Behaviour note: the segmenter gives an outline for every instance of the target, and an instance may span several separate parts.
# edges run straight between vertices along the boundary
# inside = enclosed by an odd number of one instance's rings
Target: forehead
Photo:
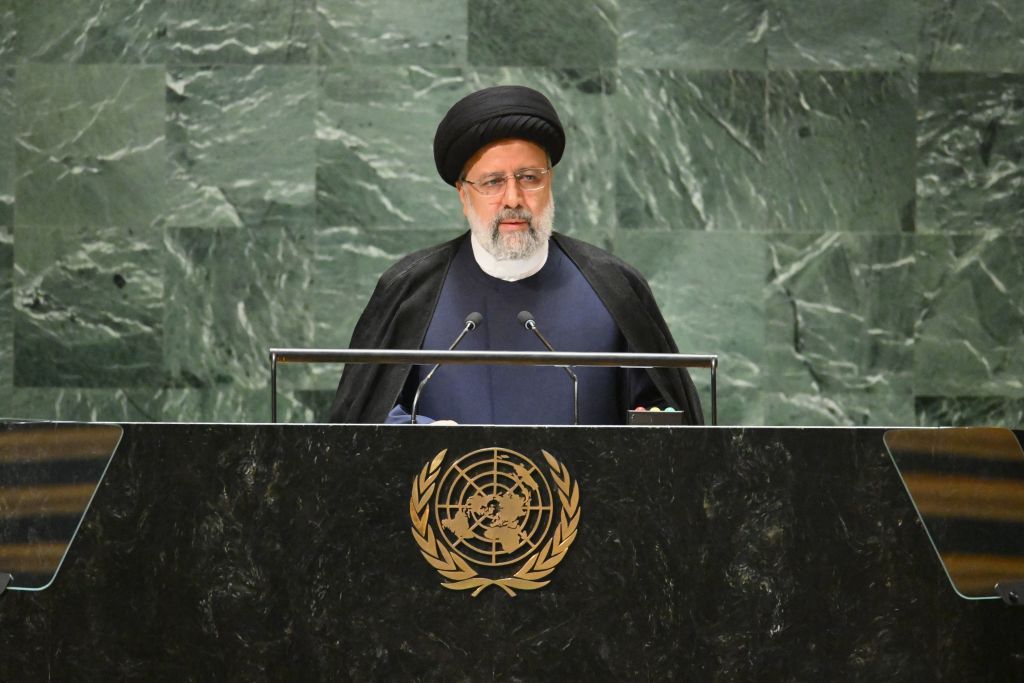
[[[481,148],[467,161],[463,173],[464,178],[472,175],[476,176],[499,172],[511,172],[521,168],[547,168],[547,154],[544,148],[530,141],[519,139],[507,139],[493,142]]]

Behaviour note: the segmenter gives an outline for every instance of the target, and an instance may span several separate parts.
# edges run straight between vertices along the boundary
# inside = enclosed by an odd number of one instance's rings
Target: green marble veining
[[[319,228],[316,239],[314,279],[307,297],[314,308],[315,333],[312,341],[318,348],[348,348],[352,331],[380,276],[387,268],[409,252],[454,238],[466,229],[463,225],[446,230],[365,230],[353,227]],[[318,388],[336,387],[341,368],[335,367],[328,371],[326,384]]]
[[[166,398],[166,391],[147,388],[53,388],[17,387],[10,393],[9,408],[3,416],[21,419],[44,419],[86,421],[178,421],[176,413],[172,412],[165,414],[162,409]]]
[[[313,62],[316,27],[316,0],[294,0],[286,3],[261,0],[232,0],[228,2],[213,0],[177,0],[166,4],[162,39],[166,42],[166,61],[170,64],[305,64]]]
[[[763,402],[764,424],[788,426],[813,426],[817,425],[836,426],[854,426],[911,425],[915,423],[914,405],[905,394],[870,394],[861,392],[832,394],[827,396],[811,392],[767,392],[757,398]]]
[[[918,397],[915,403],[918,423],[924,426],[972,426],[981,425],[1011,428],[1019,428],[1024,422],[1024,399],[982,396],[984,397]]]
[[[619,0],[598,0],[586,3],[552,2],[545,0],[468,0],[468,60],[472,66],[517,66],[578,67],[614,66],[617,62]]]
[[[913,212],[914,91],[910,78],[899,74],[872,74],[789,72],[698,72],[623,70],[614,103],[622,150],[615,192],[620,224],[623,228],[774,231],[898,231],[912,228]]]
[[[15,169],[14,160],[14,137],[0,133],[0,226],[13,226]],[[10,131],[14,129],[16,119],[14,97],[14,68],[0,67],[0,131]]]
[[[393,64],[431,66],[465,64],[467,44],[467,3],[448,0],[419,0],[413,3],[406,0],[317,0],[316,7],[318,22],[318,62],[322,64],[367,65]]]
[[[760,423],[761,394],[770,388],[764,384],[764,329],[760,293],[768,276],[766,241],[760,236],[731,232],[696,232],[660,233],[639,231],[620,234],[614,252],[632,264],[641,264],[681,353],[716,353],[720,355],[719,416],[722,424],[743,424]],[[706,413],[710,413],[708,371],[697,369],[690,373],[700,389]]]
[[[621,69],[619,85],[610,103],[611,125],[618,147],[614,190],[619,226],[624,229],[759,231],[767,228],[767,209],[770,198],[763,193],[764,178],[771,173],[765,147],[765,74],[746,72],[688,72],[669,70]]]
[[[1024,397],[1024,244],[1024,237],[989,231],[981,234],[931,238],[927,258],[934,264],[926,285],[927,305],[920,320],[920,332],[914,355],[914,388],[916,394],[927,396],[956,396],[960,395]]]
[[[0,415],[7,415],[10,411],[11,394],[10,389],[13,385],[14,346],[13,323],[14,314],[12,293],[14,249],[13,232],[11,228],[0,226]]]
[[[914,340],[919,316],[926,298],[916,265],[928,255],[919,253],[912,236],[875,234],[827,233],[820,235],[773,235],[769,241],[771,268],[765,298],[765,360],[762,386],[789,396],[800,396],[805,409],[813,404],[818,415],[844,415],[847,424],[859,424],[856,414],[843,413],[843,404],[836,399],[863,396],[859,403],[880,405],[895,398],[905,403],[910,417],[913,396]]]
[[[645,2],[621,2],[619,9],[618,65],[625,67],[673,68],[724,70],[728,69],[749,70],[764,69],[767,63],[765,37],[769,28],[769,12],[765,0],[726,0],[714,3],[676,0],[649,0]]]
[[[436,126],[452,103],[470,91],[460,69],[412,67],[327,68],[323,73],[319,108],[316,121],[317,149],[317,223],[321,226],[372,226],[378,228],[441,229],[464,223],[455,190],[439,179],[433,161],[431,143]]]
[[[430,144],[437,123],[453,101],[479,87],[516,82],[536,87],[552,98],[566,126],[567,151],[555,174],[556,228],[612,249],[647,275],[682,349],[722,354],[720,419],[733,424],[1021,424],[1024,260],[1024,12],[1017,2],[760,0],[561,3],[536,0],[303,0],[283,5],[252,0],[112,3],[104,1],[7,0],[0,13],[0,414],[71,419],[156,420],[267,420],[269,413],[268,346],[344,347],[379,274],[403,254],[457,235],[466,227],[455,192],[436,176]],[[320,420],[338,381],[338,365],[283,367],[278,407],[284,421]],[[706,399],[707,373],[694,373]]]
[[[17,59],[16,50],[16,39],[17,34],[16,25],[16,15],[13,4],[9,0],[0,7],[0,64],[13,63]]]
[[[27,227],[20,224],[15,227],[14,319],[15,340],[14,384],[19,387],[111,387],[153,386],[160,383],[161,343],[164,309],[163,251],[161,239],[148,228]]]
[[[110,2],[106,0],[76,0],[70,3],[59,0],[14,0],[17,8],[17,42],[19,58],[24,61],[47,63],[158,63],[164,59],[167,45],[166,3],[149,0],[134,2]]]
[[[186,227],[224,227],[259,226],[269,229],[302,225],[310,228],[314,222],[316,76],[312,66],[221,66],[213,68],[175,67],[167,72],[167,152],[170,164],[170,199],[164,220],[167,225]]]
[[[110,2],[103,0],[80,0],[70,3],[53,0],[14,0],[16,16],[10,26],[19,59],[33,62],[66,63],[135,63],[204,64],[309,63],[313,62],[316,14],[313,0],[297,0],[288,4],[246,0],[223,3],[201,0]]]
[[[917,230],[924,232],[955,232],[990,229],[1024,231],[1024,75],[922,74],[918,109]]]
[[[851,2],[836,2],[832,0],[774,0],[771,4],[769,28],[766,38],[768,65],[771,69],[862,70],[899,69],[916,64],[920,16],[919,3],[903,0],[858,0]]]
[[[17,224],[72,228],[76,226],[148,226],[158,217],[164,206],[165,165],[164,134],[164,74],[161,68],[102,65],[78,66],[23,64],[16,69],[15,105],[17,109],[16,146],[17,178],[16,182]]]
[[[237,421],[270,422],[270,396],[268,383],[266,388],[258,389],[239,387],[213,387],[205,389],[172,389],[167,392],[162,408],[165,414],[173,414],[176,421],[194,421],[198,422],[215,421]],[[293,402],[283,395],[279,395],[279,418],[283,423],[291,414]]]
[[[771,72],[769,82],[766,142],[769,170],[758,189],[769,197],[768,229],[781,232],[798,231],[820,232],[837,231],[893,232],[913,229],[914,185],[914,77],[904,73],[838,72]]]
[[[462,225],[446,230],[363,230],[353,227],[319,228],[316,235],[311,278],[308,291],[303,295],[309,305],[314,331],[305,345],[319,348],[348,348],[352,331],[381,274],[396,261],[409,252],[454,238],[465,230]],[[324,403],[317,392],[327,391],[332,397],[343,367],[337,364],[279,365],[278,380],[281,391],[306,392],[305,405],[313,411]],[[317,419],[323,419],[327,412],[317,412]],[[296,346],[280,342],[276,346]]]
[[[957,72],[1024,72],[1024,6],[1017,0],[993,0],[985,2],[964,2],[956,0],[919,0],[922,10],[920,52],[921,70]]]
[[[18,419],[46,419],[86,421],[261,422],[270,422],[270,395],[268,387],[257,390],[240,389],[235,387],[203,389],[154,389],[144,388],[126,389],[18,388],[0,397],[0,416]],[[280,391],[278,397],[278,422],[319,422],[327,414],[334,392],[333,388],[328,391]]]
[[[310,230],[297,228],[218,230],[184,228],[167,231],[166,312],[163,341],[164,363],[171,385],[201,389],[232,387],[240,391],[269,388],[269,363],[267,350],[271,347],[304,347],[313,344],[314,320],[311,314],[312,300],[306,293],[312,285],[314,235]]]

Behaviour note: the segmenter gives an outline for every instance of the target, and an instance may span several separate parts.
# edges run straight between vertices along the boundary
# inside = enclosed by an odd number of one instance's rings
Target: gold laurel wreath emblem
[[[453,590],[471,590],[474,598],[489,586],[497,586],[514,598],[516,590],[536,590],[549,584],[550,580],[544,580],[562,561],[575,538],[580,518],[579,486],[571,480],[565,467],[548,452],[541,450],[556,485],[561,503],[560,521],[553,536],[535,553],[529,556],[513,576],[492,579],[480,576],[465,559],[450,550],[436,538],[430,523],[430,502],[447,449],[443,449],[425,465],[413,483],[409,509],[413,536],[425,560],[449,581],[440,585]]]

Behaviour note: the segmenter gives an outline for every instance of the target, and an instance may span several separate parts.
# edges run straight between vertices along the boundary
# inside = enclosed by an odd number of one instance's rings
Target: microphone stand
[[[465,336],[469,332],[476,328],[483,317],[478,313],[474,312],[468,316],[465,322],[465,326],[448,349],[450,351],[455,349]],[[440,363],[436,363],[431,369],[418,386],[414,396],[411,411],[411,424],[417,424],[416,420],[417,408],[421,393],[426,385],[440,365]]]
[[[524,324],[527,329],[533,332],[550,352],[556,352],[552,346],[540,332],[533,317],[524,311],[519,316],[520,321]],[[573,424],[578,426],[579,422],[578,405],[578,379],[576,375],[569,366],[562,366],[569,376],[573,385]]]

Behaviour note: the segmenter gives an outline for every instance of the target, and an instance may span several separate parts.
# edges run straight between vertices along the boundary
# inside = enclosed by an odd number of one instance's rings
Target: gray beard
[[[540,250],[550,237],[553,229],[554,203],[553,197],[545,209],[535,217],[530,211],[524,208],[511,209],[507,208],[498,213],[489,223],[485,223],[474,211],[472,204],[468,205],[467,221],[472,232],[481,246],[497,260],[522,259],[528,258]],[[500,223],[504,220],[521,220],[527,222],[528,229],[506,233],[500,233]]]

